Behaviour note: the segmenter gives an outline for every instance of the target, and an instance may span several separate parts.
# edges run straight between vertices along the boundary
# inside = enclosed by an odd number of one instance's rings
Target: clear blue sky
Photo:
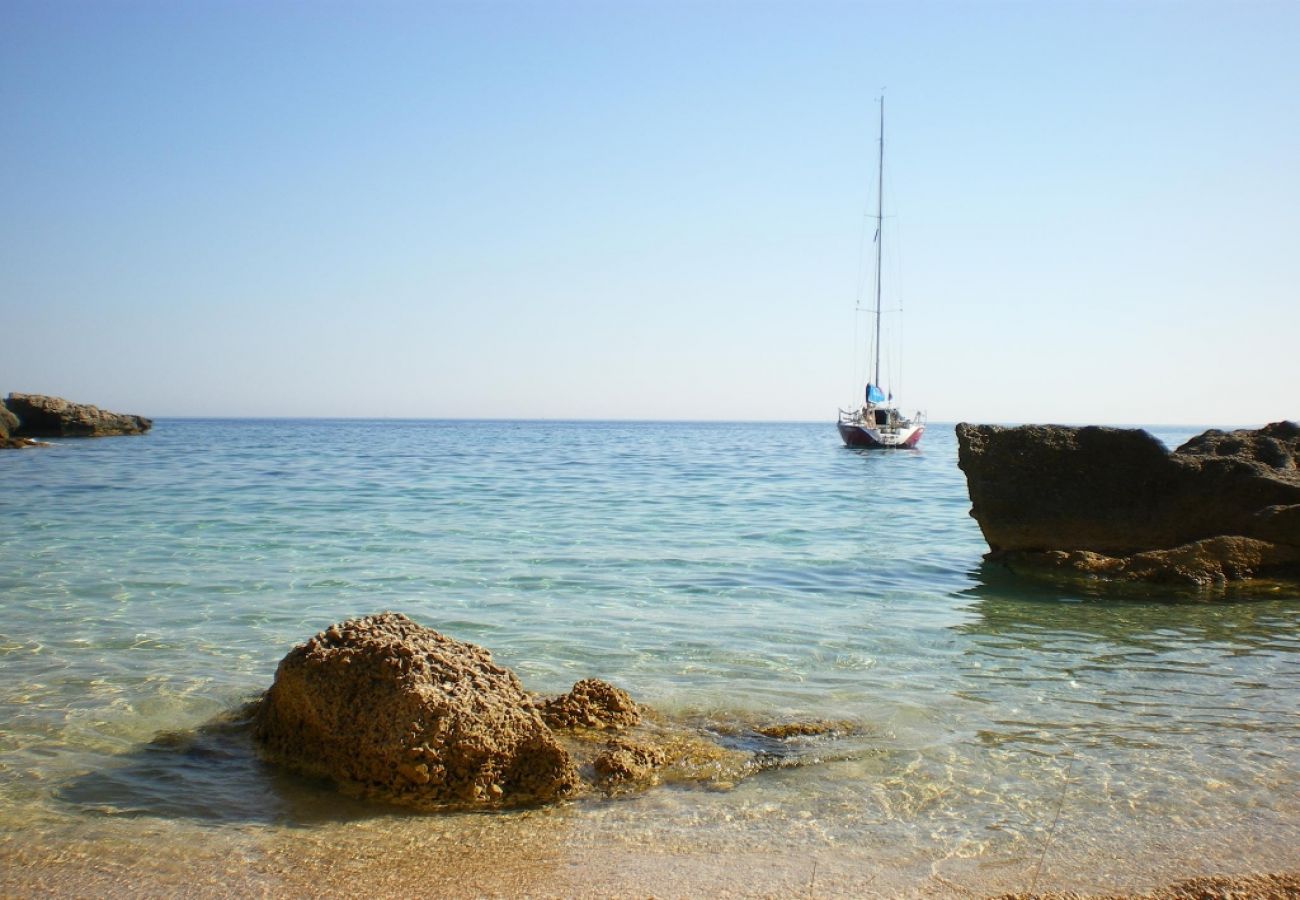
[[[864,210],[872,207],[878,89],[887,87],[886,292],[890,380],[906,408],[925,407],[933,420],[1255,424],[1300,414],[1300,3],[635,3],[5,2],[0,22],[0,389],[50,393],[144,415],[232,415],[764,419],[827,420],[858,396],[855,312]]]

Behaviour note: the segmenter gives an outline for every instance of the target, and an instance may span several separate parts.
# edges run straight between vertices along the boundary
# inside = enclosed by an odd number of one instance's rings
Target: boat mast
[[[884,145],[884,96],[880,96],[880,126],[878,180],[878,200],[876,242],[876,299],[875,322],[874,373],[873,384],[880,390],[880,350],[881,328],[881,300],[883,224],[883,167]]]

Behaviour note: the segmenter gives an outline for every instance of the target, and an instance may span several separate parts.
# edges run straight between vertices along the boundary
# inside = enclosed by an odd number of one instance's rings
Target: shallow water
[[[401,893],[403,865],[441,864],[443,892],[791,894],[1025,889],[1041,864],[1038,887],[1144,886],[1164,874],[1293,866],[1300,841],[1300,595],[1287,588],[1239,598],[1137,595],[1108,599],[1021,582],[984,563],[950,427],[932,425],[919,452],[846,451],[830,425],[164,420],[146,437],[72,442],[0,456],[0,591],[0,892],[89,892],[129,883],[147,893],[231,889],[326,893],[382,884]],[[391,608],[456,637],[486,645],[534,691],[560,691],[582,676],[606,677],[668,715],[726,724],[787,717],[854,720],[860,733],[797,747],[804,765],[764,772],[724,791],[679,786],[615,800],[588,798],[556,809],[491,815],[417,816],[345,801],[326,787],[266,770],[239,727],[203,728],[265,689],[286,649],[335,620]],[[492,866],[453,861],[467,845],[492,850]],[[1151,429],[1172,446],[1200,429]],[[332,873],[324,882],[303,882],[303,868]],[[426,865],[409,873],[430,886]]]

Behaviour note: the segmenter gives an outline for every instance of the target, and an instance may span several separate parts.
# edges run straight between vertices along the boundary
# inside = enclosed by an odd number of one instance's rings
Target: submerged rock
[[[336,624],[291,651],[283,660],[256,716],[255,735],[268,758],[305,774],[327,777],[366,796],[423,808],[453,805],[495,805],[552,800],[573,793],[580,785],[574,762],[544,723],[513,672],[494,663],[488,650],[443,636],[398,613],[386,613]]]
[[[846,720],[835,721],[821,720],[797,720],[780,722],[757,726],[754,730],[760,735],[779,740],[802,737],[815,737],[854,733],[857,729],[856,724]]]
[[[738,746],[741,742],[713,731],[703,723],[669,717],[650,710],[643,710],[642,721],[611,736],[608,730],[581,727],[557,730],[556,734],[578,764],[580,774],[603,792],[621,792],[641,790],[658,785],[712,789],[729,789],[742,779],[771,766],[771,761],[754,746]]]
[[[152,420],[136,415],[117,414],[101,410],[93,405],[75,404],[61,398],[11,392],[3,404],[19,423],[12,431],[12,437],[62,437],[83,436],[87,437],[134,434],[142,434],[151,428]]]
[[[1152,581],[1197,585],[1269,575],[1300,574],[1300,425],[1281,421],[1257,430],[1205,432],[1171,453],[1145,430],[1092,427],[958,425],[959,467],[966,473],[972,511],[990,547],[989,557],[1021,570],[1054,572],[1125,581]]]
[[[666,765],[670,760],[668,748],[654,744],[623,739],[616,739],[608,742],[604,750],[593,760],[593,768],[598,778],[607,783],[616,783],[632,781],[642,781],[652,778],[656,770]]]
[[[1127,556],[1113,557],[1087,551],[1006,552],[1001,557],[1011,568],[1018,571],[1081,575],[1126,582],[1159,582],[1192,586],[1251,579],[1270,573],[1300,571],[1300,548],[1237,536],[1211,538],[1164,550],[1145,551]]]

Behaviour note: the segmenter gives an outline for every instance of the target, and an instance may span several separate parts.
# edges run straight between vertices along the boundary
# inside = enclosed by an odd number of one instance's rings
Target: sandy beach
[[[1255,862],[1266,870],[1283,871],[1294,866],[1294,848],[1258,835],[1224,834],[1216,846],[1200,848],[1135,844],[1129,855],[1112,846],[1082,847],[1067,834],[1054,841],[1045,855],[928,859],[880,847],[847,847],[795,838],[760,845],[737,829],[703,831],[696,845],[649,842],[622,824],[563,807],[530,812],[468,815],[389,815],[297,828],[250,827],[217,829],[148,819],[110,819],[72,835],[54,830],[39,836],[13,830],[0,838],[0,894],[7,896],[182,896],[343,897],[347,896],[530,897],[946,897],[1028,896],[1031,884],[1039,895],[1227,898],[1300,896],[1300,874],[1271,879],[1251,878],[1262,869],[1238,870],[1231,860],[1244,839]],[[1170,894],[1170,884],[1198,876],[1203,881]],[[1237,875],[1237,880],[1203,880],[1218,873]]]

